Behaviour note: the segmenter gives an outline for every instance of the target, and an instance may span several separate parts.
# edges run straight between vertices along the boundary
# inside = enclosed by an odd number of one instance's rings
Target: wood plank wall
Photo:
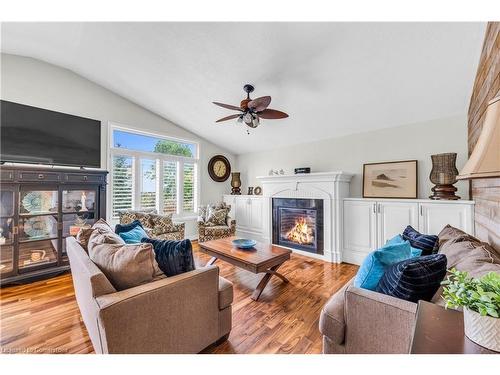
[[[489,22],[487,27],[478,69],[475,80],[468,113],[468,149],[470,155],[478,139],[483,125],[486,107],[489,101],[500,94],[500,22]],[[482,240],[488,242],[500,252],[500,178],[471,180],[471,196],[475,201],[475,226],[476,236]]]

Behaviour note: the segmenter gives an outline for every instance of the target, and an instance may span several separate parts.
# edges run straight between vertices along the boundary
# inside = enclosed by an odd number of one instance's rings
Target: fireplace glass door
[[[283,246],[318,254],[323,254],[323,201],[315,199],[293,199],[275,198],[273,201],[273,243]]]
[[[283,244],[294,245],[298,245],[302,247],[308,247],[314,250],[316,247],[316,210],[289,208],[280,208],[280,226],[279,230],[280,242]]]

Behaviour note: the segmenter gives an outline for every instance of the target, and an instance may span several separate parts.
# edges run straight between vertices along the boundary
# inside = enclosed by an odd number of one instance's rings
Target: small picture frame
[[[248,187],[248,195],[253,195],[254,193],[254,188],[252,187]]]
[[[418,196],[418,171],[417,160],[409,160],[405,161],[400,161],[373,163],[363,164],[363,198],[385,198],[416,199]]]

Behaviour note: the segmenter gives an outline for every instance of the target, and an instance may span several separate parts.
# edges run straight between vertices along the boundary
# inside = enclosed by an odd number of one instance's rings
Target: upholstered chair
[[[143,226],[144,229],[150,238],[162,240],[183,240],[185,237],[185,223],[176,223],[172,221],[172,214],[164,215],[156,214],[156,210],[135,211],[133,210],[125,210],[119,212],[119,216],[120,224],[129,224],[135,220],[139,220]]]
[[[223,202],[213,205],[199,207],[199,215],[197,220],[198,228],[198,241],[203,242],[233,236],[235,235],[236,227],[236,220],[232,219],[228,214],[231,208],[231,206]],[[209,208],[216,209],[225,209],[227,213],[223,223],[215,225],[209,221]]]

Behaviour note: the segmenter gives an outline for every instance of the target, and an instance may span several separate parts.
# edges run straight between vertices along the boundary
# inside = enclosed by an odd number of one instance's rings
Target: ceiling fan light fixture
[[[249,112],[248,112],[243,115],[243,121],[247,124],[251,124],[253,121],[253,117],[251,113]]]

